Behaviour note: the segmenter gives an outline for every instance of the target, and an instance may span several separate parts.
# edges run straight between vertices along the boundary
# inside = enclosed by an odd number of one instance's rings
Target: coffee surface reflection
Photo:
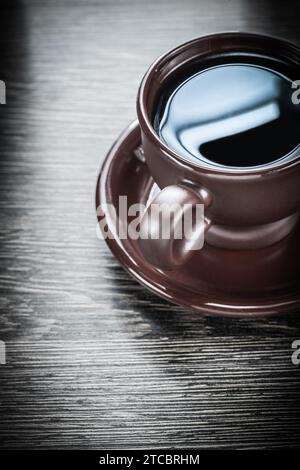
[[[187,160],[210,166],[229,167],[236,169],[244,169],[264,166],[287,159],[291,159],[298,155],[298,148],[300,141],[300,105],[294,104],[292,100],[293,90],[292,81],[280,73],[264,67],[251,64],[235,63],[215,66],[199,72],[189,77],[174,89],[162,94],[154,120],[154,126],[161,139],[172,149]]]

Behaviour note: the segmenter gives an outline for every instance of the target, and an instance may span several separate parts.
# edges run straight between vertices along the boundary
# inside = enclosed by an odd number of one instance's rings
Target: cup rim
[[[268,40],[289,48],[291,52],[295,51],[300,55],[300,47],[292,42],[283,38],[271,35],[257,33],[236,31],[222,31],[202,36],[199,36],[180,44],[160,55],[150,66],[143,77],[138,91],[137,100],[137,109],[138,119],[140,126],[147,137],[149,139],[162,150],[164,155],[171,159],[176,161],[182,165],[188,166],[196,171],[200,170],[205,173],[209,173],[226,176],[258,176],[283,171],[292,168],[300,163],[300,141],[299,144],[299,154],[291,160],[276,163],[265,166],[243,169],[237,169],[217,167],[213,166],[209,167],[197,162],[188,160],[172,149],[159,137],[154,128],[151,120],[148,114],[146,101],[149,88],[151,87],[151,82],[158,69],[158,67],[168,60],[188,47],[200,41],[210,40],[215,38],[235,36],[236,37]],[[274,54],[275,59],[277,54]]]

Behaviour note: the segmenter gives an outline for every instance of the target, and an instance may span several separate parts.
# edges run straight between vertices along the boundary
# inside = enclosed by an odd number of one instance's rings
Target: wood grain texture
[[[135,97],[141,77],[152,60],[167,49],[192,37],[220,30],[243,30],[270,33],[300,42],[299,3],[256,0],[185,0],[163,0],[151,2],[135,0],[95,1],[56,1],[0,2],[0,78],[7,84],[7,105],[0,108],[0,339],[7,342],[7,364],[0,367],[0,439],[2,448],[115,448],[150,447],[245,448],[296,447],[300,442],[299,368],[291,364],[291,342],[299,337],[300,315],[250,321],[204,317],[172,305],[148,293],[126,274],[104,244],[96,239],[94,197],[97,172],[111,143],[135,115]]]

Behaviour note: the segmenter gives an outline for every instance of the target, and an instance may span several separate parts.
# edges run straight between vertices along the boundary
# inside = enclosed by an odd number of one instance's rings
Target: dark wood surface
[[[201,316],[170,304],[148,293],[126,274],[103,243],[96,238],[95,225],[94,189],[98,170],[112,141],[135,116],[135,95],[143,73],[156,56],[191,37],[221,30],[244,30],[271,33],[300,42],[299,2],[229,0],[91,1],[0,2],[0,78],[7,84],[7,106],[0,106],[0,258],[0,340],[7,342],[7,365],[0,365],[0,439],[2,448],[115,448],[150,447],[245,448],[296,447],[300,441],[299,369],[291,363],[291,342],[299,337],[300,315],[248,321]]]

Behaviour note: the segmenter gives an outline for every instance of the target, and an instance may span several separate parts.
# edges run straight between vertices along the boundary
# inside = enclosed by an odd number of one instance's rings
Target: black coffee
[[[232,63],[214,66],[193,74],[161,96],[154,120],[154,126],[161,139],[171,148],[183,157],[192,161],[200,161],[205,164],[241,168],[266,165],[284,158],[294,158],[296,149],[300,143],[300,105],[292,103],[292,81],[284,75],[266,67],[243,63]]]

